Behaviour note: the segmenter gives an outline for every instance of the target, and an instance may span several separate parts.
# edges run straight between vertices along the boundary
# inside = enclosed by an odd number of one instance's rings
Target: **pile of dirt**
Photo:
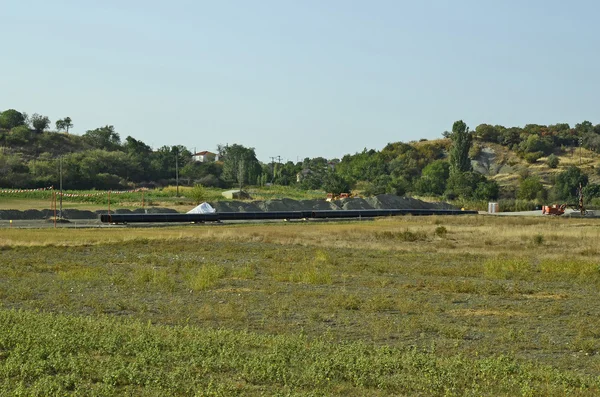
[[[360,198],[349,198],[340,200],[342,210],[368,210],[375,208],[368,203],[366,199]]]
[[[281,199],[261,201],[220,201],[209,204],[218,212],[265,212],[288,211],[337,210],[399,209],[457,209],[447,203],[431,203],[407,197],[400,197],[392,195],[380,195],[375,197],[364,198],[349,198],[331,202],[323,200],[303,200]],[[13,210],[0,210],[0,220],[31,220],[48,219],[54,216],[54,210],[27,210],[23,211]],[[63,209],[63,218],[72,220],[85,219],[97,219],[98,215],[107,213],[107,210],[98,210],[94,211],[71,209]],[[110,212],[118,214],[128,214],[147,213],[151,214],[162,213],[177,213],[177,211],[169,208],[151,207],[149,208],[139,208],[134,210],[120,209]]]
[[[248,202],[232,200],[233,201],[221,201],[209,204],[218,212],[258,212],[263,211],[255,204],[259,202]]]
[[[373,208],[378,209],[457,209],[456,207],[444,202],[427,202],[409,197],[401,197],[394,195],[385,194],[365,199]]]
[[[0,210],[0,220],[34,220],[49,219],[54,217],[54,210],[47,209],[43,210],[38,210],[32,209],[23,211],[15,210]],[[73,209],[63,209],[62,213],[63,219],[78,220],[84,220],[97,219],[99,214],[106,214],[108,210],[98,210],[94,211]],[[114,211],[110,211],[110,213],[122,214],[141,213],[177,213],[177,211],[169,208],[152,207],[146,209],[140,208],[133,211],[126,209],[119,209]]]
[[[210,203],[217,212],[238,212],[261,211],[269,212],[280,211],[300,211],[323,210],[358,210],[381,209],[455,209],[457,208],[445,202],[428,202],[408,197],[401,197],[393,195],[386,194],[367,198],[350,198],[329,202],[322,200],[304,200],[278,199],[262,201],[245,202],[241,201],[223,201]]]
[[[302,200],[298,201],[302,206],[308,210],[340,210],[340,207],[336,201],[328,202],[324,200]]]

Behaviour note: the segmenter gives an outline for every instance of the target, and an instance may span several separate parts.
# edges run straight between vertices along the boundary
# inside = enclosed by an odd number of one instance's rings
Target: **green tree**
[[[96,149],[110,150],[108,151],[119,149],[120,143],[120,136],[115,130],[114,126],[108,125],[103,127],[97,128],[93,130],[89,130],[81,137],[85,142]]]
[[[354,184],[359,181],[372,181],[382,175],[388,175],[388,169],[386,166],[384,155],[374,150],[370,150],[364,149],[363,152],[352,155],[345,155],[336,167],[336,172],[351,184]],[[320,173],[320,170],[312,167],[312,163],[310,169],[314,172]],[[325,167],[326,163],[322,166]]]
[[[69,129],[73,127],[72,121],[70,117],[66,117],[63,119],[57,120],[55,124],[58,131],[65,130],[67,134],[68,133]]]
[[[588,178],[577,166],[570,166],[568,169],[558,174],[556,178],[556,182],[554,188],[554,193],[558,199],[567,200],[574,200],[577,195],[577,190],[580,184],[584,187],[588,184]]]
[[[479,200],[494,200],[498,198],[499,194],[499,186],[497,182],[493,180],[487,180],[484,176],[484,179],[477,184],[475,189],[473,193],[473,198]]]
[[[599,198],[600,196],[600,185],[598,184],[588,184],[584,189],[583,194],[584,192],[585,199],[588,200],[595,198]]]
[[[545,195],[545,189],[539,178],[536,176],[531,176],[526,178],[525,178],[520,182],[517,193],[517,198],[525,200],[534,200],[537,198],[543,198]]]
[[[449,177],[449,169],[450,167],[448,162],[443,160],[438,160],[431,163],[424,168],[420,179],[416,182],[415,187],[416,191],[420,194],[425,194],[442,195],[446,188],[447,181]]]
[[[451,136],[452,144],[449,155],[450,169],[451,174],[470,172],[472,169],[471,161],[469,157],[469,152],[472,142],[472,137],[466,124],[461,120],[454,122]]]
[[[475,136],[480,139],[484,141],[491,142],[497,142],[499,137],[499,132],[497,128],[491,125],[487,124],[481,124],[476,127],[475,132]]]
[[[245,182],[247,177],[246,170],[246,163],[245,159],[241,158],[237,163],[237,174],[236,176],[238,185],[240,190],[242,190],[244,183]]]
[[[241,186],[247,183],[249,184],[256,183],[258,176],[260,176],[262,172],[260,164],[256,158],[256,156],[254,148],[247,148],[238,144],[234,144],[232,145],[226,145],[223,150],[223,165],[222,178],[229,183]]]
[[[19,125],[21,126],[14,127],[6,137],[6,142],[10,144],[24,144],[28,143],[31,137],[31,132],[29,128],[25,125]]]
[[[549,138],[543,137],[536,135],[529,135],[525,140],[521,142],[520,146],[520,150],[527,153],[531,153],[540,152],[544,154],[548,154],[552,151],[554,147],[552,142]]]
[[[0,113],[0,128],[11,129],[26,124],[27,117],[25,114],[13,109],[9,109]]]
[[[553,154],[552,154],[547,158],[546,163],[549,167],[553,169],[557,168],[560,162],[560,161],[559,157]]]
[[[475,191],[479,183],[486,181],[486,178],[480,173],[469,171],[471,172],[456,173],[450,173],[445,194],[449,199],[459,197],[467,199],[472,198]]]
[[[350,193],[350,186],[348,182],[341,176],[333,172],[327,172],[323,180],[323,187],[326,191],[335,195],[339,195],[341,193]]]
[[[36,113],[34,113],[31,117],[31,121],[33,128],[37,133],[41,133],[50,126],[50,119],[46,116],[41,115]]]

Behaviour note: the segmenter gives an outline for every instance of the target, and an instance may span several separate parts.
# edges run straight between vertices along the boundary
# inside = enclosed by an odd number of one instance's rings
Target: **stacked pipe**
[[[477,211],[430,209],[374,209],[370,210],[336,210],[314,211],[291,211],[269,212],[223,212],[204,214],[110,214],[104,214],[100,215],[100,221],[104,223],[144,223],[211,222],[237,220],[287,220],[310,219],[338,219],[369,218],[408,215],[419,216],[442,215],[468,215],[477,214]]]

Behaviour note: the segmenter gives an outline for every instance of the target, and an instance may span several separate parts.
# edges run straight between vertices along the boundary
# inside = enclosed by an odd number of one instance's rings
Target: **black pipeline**
[[[167,222],[171,223],[182,222],[211,222],[235,220],[287,220],[310,219],[338,219],[369,218],[408,215],[419,216],[444,215],[468,215],[477,214],[477,211],[454,210],[426,209],[373,209],[371,210],[336,210],[314,211],[290,211],[268,212],[224,212],[205,214],[106,214],[100,215],[100,221],[104,223],[156,223]]]

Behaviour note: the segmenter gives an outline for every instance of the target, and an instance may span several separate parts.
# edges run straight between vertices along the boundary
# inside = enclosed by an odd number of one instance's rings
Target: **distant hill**
[[[455,132],[446,132],[443,139],[390,143],[380,150],[366,150],[346,155],[341,159],[307,158],[300,162],[259,164],[252,149],[235,144],[224,147],[223,161],[206,163],[193,161],[192,153],[182,145],[165,146],[155,149],[129,135],[124,141],[110,125],[87,131],[82,136],[29,128],[24,117],[12,117],[18,125],[0,130],[0,188],[37,188],[58,184],[60,163],[64,181],[70,189],[118,189],[135,186],[163,186],[174,183],[177,174],[181,184],[192,185],[196,183],[212,187],[237,186],[237,176],[241,170],[247,185],[264,185],[271,183],[284,186],[291,185],[301,189],[346,192],[351,190],[372,196],[381,194],[412,195],[471,200],[524,199],[543,203],[550,199],[565,200],[571,198],[580,182],[590,186],[586,192],[589,197],[600,197],[600,126],[585,121],[572,128],[567,124],[545,125],[529,124],[522,128],[482,124],[470,131],[463,121],[456,122],[471,144],[469,154],[473,171],[468,171],[468,159],[463,149],[460,172],[451,173],[450,154],[457,136]],[[248,163],[233,161],[227,154],[227,148],[249,155],[253,162],[251,178]],[[8,122],[0,117],[0,124]],[[18,114],[10,110],[11,117]],[[561,177],[568,170],[570,175]]]
[[[588,177],[590,183],[600,184],[600,154],[587,149],[574,147],[555,151],[555,155],[559,160],[559,164],[555,169],[547,165],[548,156],[541,157],[533,163],[529,163],[512,150],[502,145],[485,142],[475,142],[479,149],[472,159],[473,169],[496,181],[502,186],[517,187],[523,175],[538,176],[545,186],[549,187],[553,186],[557,175],[572,166],[580,168]]]

